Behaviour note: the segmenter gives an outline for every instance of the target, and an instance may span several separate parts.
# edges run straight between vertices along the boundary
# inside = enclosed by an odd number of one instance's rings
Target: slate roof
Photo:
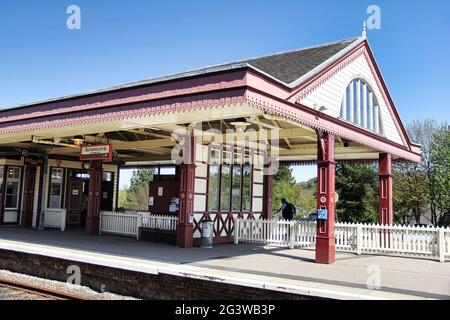
[[[350,45],[355,42],[358,38],[354,38],[332,43],[283,53],[275,54],[259,58],[247,60],[245,62],[281,81],[287,84],[289,84],[297,80]]]

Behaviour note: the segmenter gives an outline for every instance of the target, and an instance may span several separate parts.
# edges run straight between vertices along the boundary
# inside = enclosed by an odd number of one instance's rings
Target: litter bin
[[[214,223],[210,220],[206,220],[202,222],[201,245],[201,248],[212,248],[213,246],[213,238],[214,234],[213,227]]]

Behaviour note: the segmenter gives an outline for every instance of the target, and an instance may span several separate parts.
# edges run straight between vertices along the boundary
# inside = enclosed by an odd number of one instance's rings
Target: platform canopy
[[[193,133],[204,144],[220,141],[235,144],[245,144],[265,149],[280,161],[303,163],[314,162],[317,158],[317,132],[328,132],[336,135],[335,156],[336,161],[377,160],[380,153],[390,153],[392,158],[420,162],[420,146],[410,142],[367,41],[363,36],[336,42],[229,63],[85,93],[3,109],[0,116],[0,156],[19,156],[23,150],[33,150],[56,157],[78,158],[80,141],[85,144],[112,143],[114,154],[113,162],[126,166],[172,162],[174,146],[180,143],[181,132]],[[243,133],[236,129],[236,122],[245,123]]]

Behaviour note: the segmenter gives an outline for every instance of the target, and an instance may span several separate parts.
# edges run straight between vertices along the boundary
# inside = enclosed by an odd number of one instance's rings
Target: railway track
[[[29,283],[12,281],[1,279],[0,282],[0,300],[86,300],[86,297],[81,296],[69,293],[46,288],[33,284]]]

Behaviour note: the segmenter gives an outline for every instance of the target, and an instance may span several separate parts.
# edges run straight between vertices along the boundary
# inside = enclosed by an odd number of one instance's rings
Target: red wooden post
[[[177,247],[188,248],[193,247],[193,221],[190,221],[190,216],[193,212],[194,206],[195,167],[195,141],[193,135],[189,138],[185,138],[185,142],[183,158],[183,162],[180,166],[180,177],[179,192],[180,196],[179,212],[177,228]]]
[[[273,175],[270,168],[270,170],[265,170],[265,173],[263,181],[263,219],[268,219],[268,220],[272,219],[272,205],[273,183]]]
[[[380,153],[379,158],[379,219],[379,224],[386,225],[393,225],[393,196],[392,173],[392,161],[391,154],[385,153]]]
[[[316,255],[315,261],[318,263],[330,264],[335,262],[335,238],[334,234],[335,212],[335,173],[334,146],[335,138],[333,134],[324,132],[318,132],[318,153],[317,164],[318,168],[317,183],[317,209],[326,209],[328,213],[328,220],[317,220]]]
[[[21,217],[21,226],[27,228],[32,228],[33,213],[34,195],[35,188],[36,170],[36,166],[32,165],[25,165],[24,176],[23,201]]]
[[[102,160],[95,160],[90,162],[89,177],[88,205],[87,217],[86,222],[86,233],[89,235],[99,235],[100,212],[101,200],[102,174]]]

